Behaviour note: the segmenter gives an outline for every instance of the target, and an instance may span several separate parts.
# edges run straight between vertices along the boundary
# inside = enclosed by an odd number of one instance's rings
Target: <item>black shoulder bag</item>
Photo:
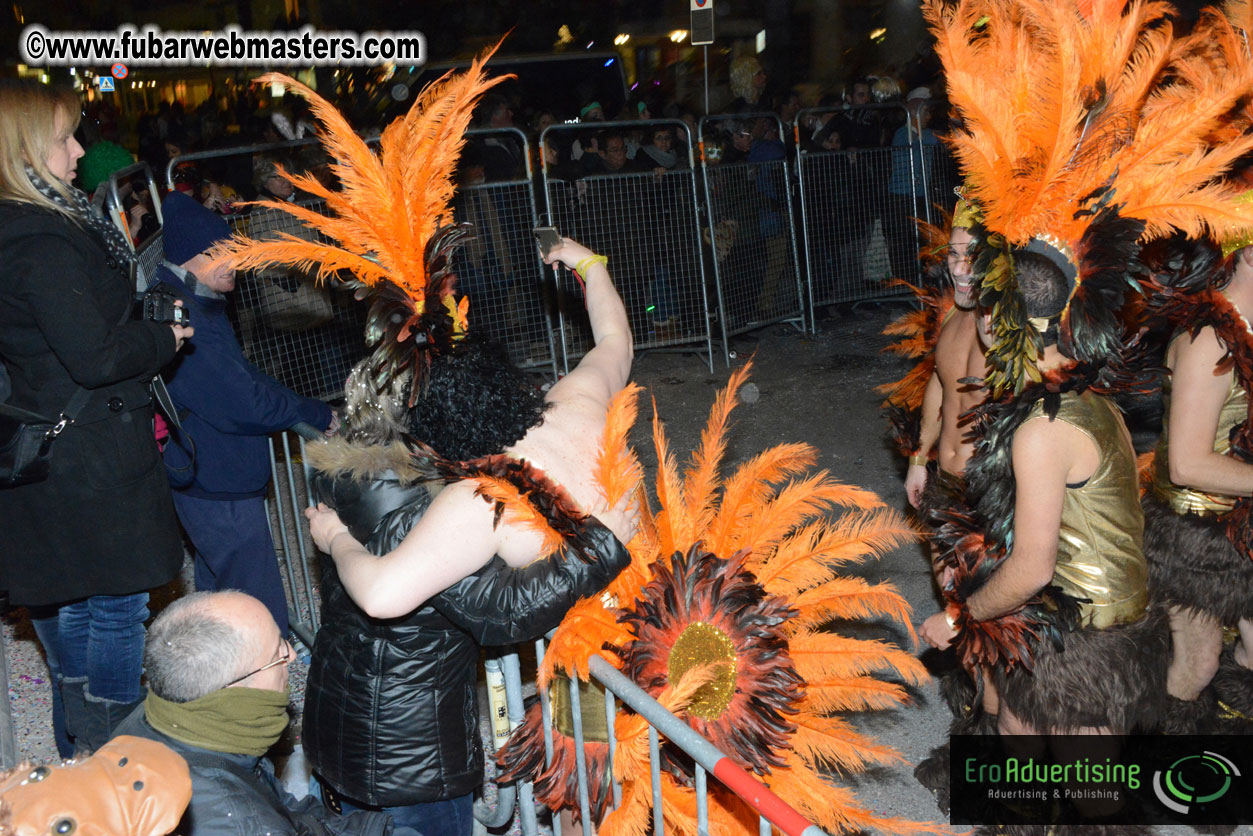
[[[90,396],[89,390],[79,387],[66,406],[55,420],[6,404],[0,404],[0,488],[10,488],[45,480],[49,473],[53,441],[72,423]]]

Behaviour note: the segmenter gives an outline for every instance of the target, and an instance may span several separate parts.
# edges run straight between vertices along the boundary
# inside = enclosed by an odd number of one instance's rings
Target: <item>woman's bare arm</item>
[[[435,595],[486,565],[499,548],[491,505],[474,495],[474,483],[465,481],[448,486],[437,496],[423,516],[394,550],[382,556],[373,555],[354,539],[335,513],[323,506],[306,510],[315,543],[334,560],[341,581],[352,599],[372,618],[392,618],[406,615]]]

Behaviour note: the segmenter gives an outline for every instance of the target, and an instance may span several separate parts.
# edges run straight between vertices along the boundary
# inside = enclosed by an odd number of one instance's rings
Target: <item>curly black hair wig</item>
[[[542,394],[508,358],[501,343],[470,336],[451,352],[436,358],[429,368],[421,395],[409,413],[409,432],[445,458],[455,461],[464,461],[499,453],[522,438],[528,430],[541,422],[547,405]]]

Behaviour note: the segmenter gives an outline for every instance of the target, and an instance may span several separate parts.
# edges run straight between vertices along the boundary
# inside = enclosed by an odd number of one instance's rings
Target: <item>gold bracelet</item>
[[[910,466],[917,465],[926,467],[930,459],[927,455],[920,453],[913,453],[908,458],[908,462]]]
[[[579,262],[574,269],[582,276],[586,276],[586,267],[593,263],[598,263],[607,266],[608,257],[604,255],[592,255],[585,258]]]

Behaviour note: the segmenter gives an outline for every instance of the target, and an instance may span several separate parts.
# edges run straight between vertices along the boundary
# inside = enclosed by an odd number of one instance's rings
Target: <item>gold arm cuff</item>
[[[908,458],[908,464],[912,466],[915,465],[920,465],[925,467],[929,461],[929,456],[919,453],[913,453]]]

